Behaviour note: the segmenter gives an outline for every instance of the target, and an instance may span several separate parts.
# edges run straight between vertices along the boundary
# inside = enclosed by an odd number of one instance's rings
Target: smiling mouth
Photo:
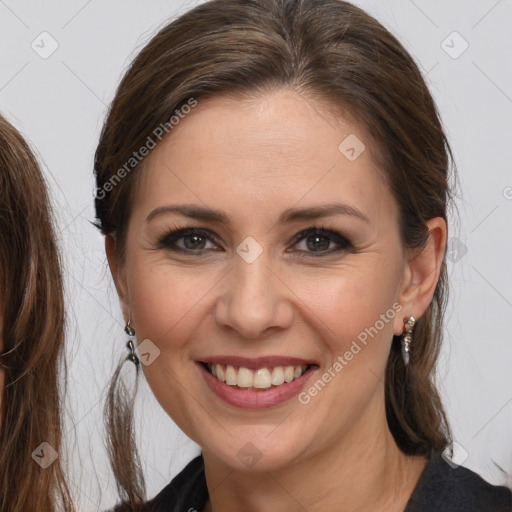
[[[225,364],[216,364],[202,362],[203,367],[214,377],[229,386],[242,390],[253,391],[263,391],[284,385],[300,378],[309,371],[317,367],[319,365],[313,364],[290,366],[284,366],[264,367],[253,370],[242,366],[239,367]]]

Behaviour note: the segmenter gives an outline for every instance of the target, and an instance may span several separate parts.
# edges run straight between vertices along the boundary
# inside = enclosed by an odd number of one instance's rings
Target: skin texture
[[[159,357],[143,370],[156,398],[182,430],[202,447],[210,496],[206,511],[239,511],[402,510],[425,465],[423,457],[408,458],[399,451],[387,426],[384,405],[384,372],[393,334],[402,334],[404,316],[421,317],[433,297],[446,244],[447,224],[440,218],[429,220],[430,237],[426,249],[412,253],[404,249],[399,238],[397,204],[373,163],[368,149],[351,162],[337,148],[350,133],[369,145],[368,135],[352,120],[331,117],[324,105],[286,89],[245,100],[218,97],[200,103],[147,158],[129,221],[124,262],[115,260],[113,239],[107,237],[106,248],[124,314],[136,330],[138,342],[149,338],[161,350]],[[193,361],[216,355],[282,355],[299,357],[319,364],[311,384],[343,355],[362,331],[371,326],[397,302],[403,309],[305,406],[294,398],[279,406],[261,410],[244,410],[225,404],[210,391]],[[352,215],[336,215],[320,219],[278,224],[277,219],[284,210],[343,202],[354,207],[368,217],[368,223]],[[232,225],[185,218],[173,212],[145,220],[156,207],[186,203],[225,211]],[[178,239],[178,247],[189,247],[189,256],[159,246],[160,240],[173,228],[195,227],[214,232],[219,242]],[[320,249],[314,247],[314,236],[295,243],[293,237],[305,229],[322,226],[347,238],[356,249],[326,254],[340,247],[336,240],[320,237]],[[250,235],[264,250],[250,265],[236,253],[237,246]],[[262,457],[249,469],[236,455],[250,441]]]

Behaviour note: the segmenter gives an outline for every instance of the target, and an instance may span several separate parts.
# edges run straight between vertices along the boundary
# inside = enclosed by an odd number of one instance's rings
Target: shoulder
[[[121,503],[108,512],[199,512],[203,509],[208,497],[208,494],[204,472],[204,461],[201,454],[187,464],[185,468],[154,498],[135,509],[127,503]]]
[[[146,511],[157,512],[187,512],[191,510],[201,511],[203,509],[208,497],[208,493],[204,471],[204,461],[202,455],[199,455],[188,463],[182,471],[154,498],[147,503]]]
[[[440,453],[434,453],[427,463],[404,512],[512,512],[512,491],[506,487],[493,485],[486,481],[477,474],[469,469],[462,466],[454,466],[446,461]]]

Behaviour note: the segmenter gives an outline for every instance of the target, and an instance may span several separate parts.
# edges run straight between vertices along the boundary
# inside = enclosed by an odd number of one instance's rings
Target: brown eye
[[[209,242],[215,242],[212,233],[204,230],[193,228],[187,228],[185,229],[179,229],[165,235],[160,241],[158,245],[159,248],[180,252],[196,252],[201,253],[212,249],[205,246]]]
[[[304,248],[290,252],[296,252],[301,256],[327,256],[335,253],[353,251],[354,247],[347,239],[338,232],[316,227],[303,231],[294,237],[294,246],[303,242]],[[217,244],[215,235],[211,232],[207,230],[196,228],[184,228],[173,230],[162,237],[158,244],[158,248],[191,255],[200,255],[213,250],[219,250]],[[207,247],[208,242],[214,246]]]
[[[295,240],[295,245],[304,242],[305,249],[298,250],[301,253],[305,253],[305,255],[320,256],[336,253],[343,251],[349,251],[353,250],[353,245],[343,236],[340,233],[322,228],[312,228],[298,234]],[[333,245],[339,248],[332,250],[327,250]]]

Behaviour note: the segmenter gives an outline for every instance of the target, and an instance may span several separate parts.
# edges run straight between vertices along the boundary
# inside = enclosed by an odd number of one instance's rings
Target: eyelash
[[[158,249],[164,249],[185,254],[190,256],[203,254],[212,250],[210,249],[204,249],[197,251],[190,249],[182,249],[175,246],[177,241],[188,236],[195,235],[217,244],[217,237],[210,231],[205,229],[189,227],[181,228],[175,226],[165,233],[160,239],[158,243]],[[322,226],[317,227],[312,227],[302,231],[296,235],[293,240],[293,246],[311,236],[316,235],[329,238],[333,242],[337,243],[341,248],[315,254],[315,251],[299,251],[299,257],[320,257],[345,252],[354,252],[354,246],[346,237],[335,231],[327,229]]]

